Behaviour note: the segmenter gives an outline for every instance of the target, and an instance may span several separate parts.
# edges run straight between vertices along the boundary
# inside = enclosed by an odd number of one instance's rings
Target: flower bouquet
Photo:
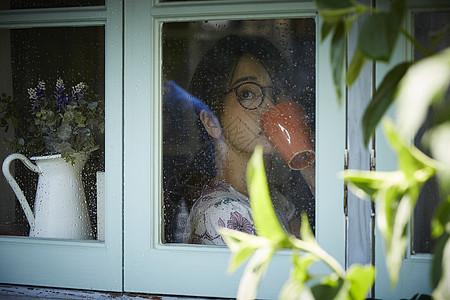
[[[88,91],[88,86],[82,82],[75,85],[67,92],[63,80],[58,77],[54,91],[48,92],[45,81],[39,81],[36,87],[28,89],[29,105],[25,112],[11,98],[3,94],[0,100],[0,126],[7,132],[10,126],[18,129],[15,133],[15,137],[7,140],[14,151],[23,153],[27,155],[42,155],[59,154],[67,161],[74,161],[74,154],[80,152],[88,152],[96,149],[98,145],[95,139],[96,132],[104,133],[104,108],[103,101]]]

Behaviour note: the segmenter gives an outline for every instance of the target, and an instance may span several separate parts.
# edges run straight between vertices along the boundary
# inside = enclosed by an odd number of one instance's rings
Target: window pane
[[[163,58],[163,171],[163,242],[169,243],[180,242],[214,244],[224,244],[217,232],[218,225],[254,233],[246,188],[246,166],[256,144],[264,146],[267,174],[274,206],[281,223],[289,231],[297,235],[300,224],[300,212],[305,211],[314,229],[315,211],[314,189],[315,183],[314,145],[315,129],[315,20],[310,18],[301,19],[237,21],[211,21],[176,23],[165,23],[162,28]],[[290,125],[299,131],[290,132],[292,151],[299,154],[294,160],[283,143],[288,143],[277,134],[275,128],[288,129]],[[285,159],[280,155],[285,150]],[[291,161],[291,170],[286,161]]]
[[[103,228],[102,224],[97,225],[97,216],[102,216],[102,197],[97,198],[97,177],[102,179],[104,168],[104,77],[105,30],[103,26],[96,27],[80,27],[9,29],[0,30],[0,58],[2,67],[0,85],[1,100],[0,113],[2,130],[0,134],[2,139],[6,138],[10,141],[1,145],[1,160],[11,153],[20,152],[38,166],[34,171],[29,170],[19,159],[13,160],[9,168],[11,174],[25,195],[26,200],[33,212],[27,217],[3,174],[0,180],[1,195],[0,234],[7,235],[29,235],[35,237],[90,239],[102,236],[102,232],[97,232],[98,227]],[[61,152],[69,162],[57,157]],[[99,185],[99,194],[103,196],[101,184]],[[87,153],[84,157],[76,153]]]
[[[439,196],[438,186],[435,178],[431,178],[424,186],[421,192],[414,212],[413,235],[413,253],[431,253],[434,241],[431,237],[431,231],[430,222],[435,209],[441,200]],[[432,35],[447,26],[450,18],[450,12],[428,12],[424,13],[414,13],[414,36],[419,43],[427,49],[431,49],[433,43],[432,39]],[[426,120],[414,140],[415,144],[423,151],[428,151],[422,145],[422,139],[423,135],[428,128],[435,112],[430,109]],[[433,50],[437,52],[445,48],[450,46],[450,33],[447,31],[435,45]],[[425,55],[415,48],[414,55],[414,59],[419,61]],[[447,101],[450,99],[447,96]]]
[[[42,0],[36,1],[32,0],[0,0],[0,10],[15,9],[43,8],[49,8],[70,7],[93,6],[100,6],[105,5],[105,1],[103,0]]]

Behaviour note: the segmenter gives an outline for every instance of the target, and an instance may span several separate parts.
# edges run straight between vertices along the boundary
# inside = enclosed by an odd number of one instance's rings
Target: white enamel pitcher
[[[35,161],[36,165],[31,162],[28,158],[21,154],[16,153],[8,156],[3,163],[2,170],[4,175],[17,197],[25,213],[27,219],[30,225],[30,237],[58,238],[71,239],[92,239],[92,233],[86,199],[81,176],[81,172],[86,162],[89,155],[88,153],[79,153],[75,154],[75,163],[66,162],[60,155],[54,155],[34,157],[29,159]],[[34,172],[39,174],[34,209],[34,213],[32,210],[22,191],[10,172],[10,163],[15,160],[21,160],[27,168]]]

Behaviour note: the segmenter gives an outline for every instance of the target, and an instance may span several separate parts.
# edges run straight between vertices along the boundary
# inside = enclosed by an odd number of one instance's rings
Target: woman
[[[270,156],[276,153],[261,131],[259,123],[261,116],[278,102],[290,85],[292,75],[287,64],[275,47],[265,39],[258,37],[227,36],[219,41],[202,59],[191,81],[190,92],[205,103],[210,109],[205,109],[200,112],[201,123],[213,142],[217,175],[205,186],[200,197],[193,205],[189,219],[189,243],[224,245],[218,230],[220,226],[255,234],[247,191],[246,174],[247,165],[256,145],[263,145],[265,165],[269,164]],[[289,233],[298,234],[300,222],[298,212],[293,204],[280,194],[275,192],[272,196],[274,206],[281,224]]]

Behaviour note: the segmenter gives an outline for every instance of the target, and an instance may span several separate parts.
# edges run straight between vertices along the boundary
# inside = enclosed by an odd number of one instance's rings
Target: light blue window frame
[[[4,283],[29,285],[117,291],[122,291],[122,214],[123,210],[122,199],[122,167],[123,163],[122,124],[122,35],[122,1],[106,1],[106,5],[99,7],[66,8],[44,9],[25,9],[0,11],[0,28],[6,29],[13,28],[76,26],[105,26],[105,109],[106,113],[105,122],[105,204],[105,241],[91,241],[38,239],[25,237],[16,237],[0,236],[0,282]]]
[[[226,270],[230,253],[226,248],[161,244],[161,229],[162,124],[161,73],[161,25],[166,22],[214,19],[248,19],[314,17],[316,21],[316,108],[317,154],[316,177],[316,235],[319,243],[344,266],[345,230],[343,208],[343,183],[335,175],[343,169],[343,151],[345,147],[345,105],[340,107],[337,103],[332,82],[329,58],[329,39],[321,44],[320,30],[321,20],[312,1],[285,1],[261,0],[234,1],[228,0],[169,3],[160,3],[150,0],[130,0],[124,1],[106,0],[106,5],[101,7],[14,10],[0,12],[0,28],[104,25],[106,32],[105,48],[106,138],[106,242],[90,241],[69,241],[0,236],[0,282],[5,283],[86,289],[227,297],[235,297],[242,269],[234,275],[227,275]],[[384,263],[381,235],[376,231],[375,248],[377,275],[375,297],[384,299],[410,297],[412,289],[423,292],[430,289],[427,274],[432,255],[406,255],[403,266],[401,280],[396,291],[390,291]],[[261,287],[258,297],[274,299],[289,273],[289,252],[284,252],[276,256]],[[378,170],[390,171],[396,164],[395,158],[384,141],[382,133],[377,132],[376,149]],[[376,64],[376,80],[378,85],[387,69],[411,56],[411,49],[406,47],[406,40],[400,40],[390,65]],[[448,0],[409,0],[410,11],[444,9],[449,9]],[[389,0],[382,0],[377,4],[381,9],[389,4]],[[407,28],[411,25],[408,13]]]
[[[343,152],[345,145],[345,106],[338,106],[332,82],[329,55],[329,40],[320,44],[320,30],[321,20],[312,1],[247,1],[243,2],[227,1],[160,3],[142,0],[125,2],[124,33],[124,108],[124,290],[150,293],[226,297],[235,297],[242,269],[230,276],[226,272],[230,253],[227,248],[207,246],[174,244],[166,245],[161,243],[162,139],[161,54],[161,27],[164,22],[176,22],[201,20],[289,18],[307,17],[316,19],[316,92],[316,135],[316,178],[317,182],[316,201],[316,236],[320,244],[344,266],[344,217],[342,204],[343,194],[343,184],[336,174],[343,169]],[[290,253],[286,251],[275,257],[262,284],[258,297],[274,299],[289,275]]]

